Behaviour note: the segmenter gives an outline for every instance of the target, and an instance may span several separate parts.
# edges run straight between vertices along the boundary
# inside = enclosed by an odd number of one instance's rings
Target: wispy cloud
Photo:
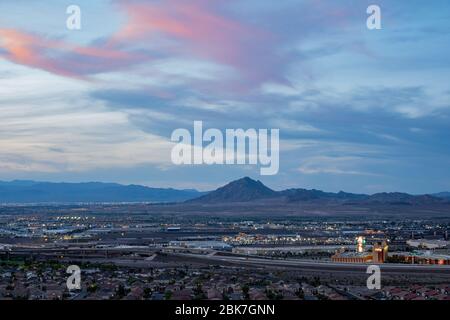
[[[0,127],[0,172],[51,172],[80,171],[118,167],[131,167],[142,164],[150,164],[157,165],[170,163],[170,152],[172,144],[168,138],[141,132],[130,123],[128,114],[118,110],[112,111],[104,106],[100,101],[94,102],[88,99],[89,85],[69,79],[65,80],[49,74],[43,75],[39,73],[22,70],[9,79],[0,79],[0,104],[1,108]]]
[[[136,62],[141,58],[139,55],[125,52],[92,46],[78,46],[59,40],[51,39],[28,32],[24,32],[12,29],[0,29],[0,43],[3,49],[1,56],[15,63],[47,71],[62,76],[82,79],[88,75],[118,69]]]
[[[0,159],[2,176],[39,173],[60,177],[69,172],[77,172],[76,177],[132,182],[157,181],[175,185],[219,185],[228,180],[252,173],[252,167],[174,168],[170,161],[170,133],[177,128],[191,128],[193,120],[201,120],[209,128],[281,128],[280,175],[271,178],[270,185],[306,186],[327,189],[361,190],[367,186],[387,187],[413,191],[430,187],[437,191],[448,186],[449,145],[450,93],[447,80],[450,69],[448,31],[448,2],[442,1],[431,6],[422,1],[398,2],[379,0],[383,13],[383,30],[370,31],[365,28],[366,10],[371,1],[288,0],[278,3],[261,0],[234,1],[184,0],[127,0],[79,1],[82,10],[83,30],[73,32],[64,29],[65,8],[60,1],[51,0],[42,11],[39,3],[0,2]]]
[[[377,174],[369,172],[360,171],[353,169],[359,166],[366,159],[359,157],[333,157],[319,156],[306,159],[297,170],[303,174],[322,174],[345,175],[357,175],[372,176]]]
[[[127,1],[118,0],[114,2],[126,17],[126,23],[115,33],[100,41],[84,46],[73,45],[66,41],[35,33],[5,28],[0,29],[1,56],[13,62],[68,77],[80,78],[101,73],[116,71],[130,66],[154,61],[166,56],[171,56],[179,61],[188,60],[181,68],[174,65],[177,60],[166,60],[158,63],[160,70],[179,73],[183,69],[192,76],[195,71],[198,78],[202,78],[202,68],[207,67],[208,61],[232,68],[239,72],[239,76],[233,79],[243,84],[260,83],[276,75],[270,67],[276,62],[272,50],[265,50],[269,46],[275,45],[270,33],[227,16],[222,9],[224,3],[200,0],[189,2],[178,0],[148,2],[139,0]],[[189,72],[189,60],[204,59],[203,66]]]

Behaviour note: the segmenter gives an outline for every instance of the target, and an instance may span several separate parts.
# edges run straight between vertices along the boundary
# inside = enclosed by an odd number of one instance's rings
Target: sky
[[[450,191],[450,2],[443,0],[424,1],[352,0],[286,0],[280,1],[258,0],[126,0],[52,0],[46,1],[16,0],[0,2],[0,180],[24,179],[73,182],[92,181],[131,183],[160,187],[192,188],[210,190],[240,177],[250,176],[277,190],[295,187],[366,193],[401,191],[417,194]],[[280,171],[274,176],[260,176],[259,165],[207,165],[175,166],[171,160],[171,133],[178,128],[192,129],[194,120],[202,120],[205,128],[280,129]],[[382,30],[368,30],[366,7],[376,3],[381,9]],[[66,27],[67,7],[74,4],[81,8],[81,30],[70,30]]]

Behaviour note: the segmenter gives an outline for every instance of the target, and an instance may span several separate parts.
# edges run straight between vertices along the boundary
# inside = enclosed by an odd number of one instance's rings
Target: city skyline
[[[383,0],[375,1],[382,11],[382,30],[368,30],[366,8],[374,1],[344,1],[337,3],[314,0],[285,1],[275,4],[268,1],[140,1],[102,0],[95,3],[80,0],[75,3],[68,1],[49,1],[44,4],[31,4],[21,1],[0,3],[0,149],[0,180],[18,179],[68,182],[97,181],[140,184],[155,187],[195,188],[201,190],[210,190],[244,176],[261,180],[275,189],[294,187],[363,193],[398,191],[416,194],[450,191],[450,147],[448,139],[450,118],[450,89],[448,83],[450,63],[449,29],[450,3],[436,0],[432,6],[421,1],[393,2]],[[277,175],[260,177],[258,166],[174,166],[170,160],[171,132],[178,128],[190,128],[199,119],[207,128],[280,128],[280,169]],[[74,3],[81,8],[81,30],[68,30],[66,8]]]

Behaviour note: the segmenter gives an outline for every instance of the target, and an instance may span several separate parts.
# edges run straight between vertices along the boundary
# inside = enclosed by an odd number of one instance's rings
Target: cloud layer
[[[79,0],[84,20],[80,31],[65,31],[65,7],[55,0],[49,13],[35,16],[29,7],[20,24],[5,16],[0,19],[0,179],[21,177],[57,180],[109,180],[157,185],[195,185],[207,189],[243,175],[258,175],[257,167],[174,167],[170,161],[170,133],[177,128],[192,128],[193,120],[202,120],[208,128],[280,128],[282,142],[280,175],[266,179],[269,184],[281,187],[300,186],[334,190],[362,191],[401,190],[413,192],[429,192],[450,189],[448,167],[450,160],[449,130],[450,118],[450,60],[449,3],[440,0],[431,6],[419,1],[404,2],[378,1],[383,11],[383,30],[371,32],[365,28],[366,10],[371,1],[354,1],[288,0],[278,4],[267,1],[104,0],[94,3]],[[21,4],[0,4],[0,14],[20,12]]]

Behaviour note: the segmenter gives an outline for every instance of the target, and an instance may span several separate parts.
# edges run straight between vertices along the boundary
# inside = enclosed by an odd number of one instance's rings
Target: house
[[[192,290],[188,289],[181,289],[183,290],[178,290],[174,292],[173,293],[171,299],[174,300],[191,300],[193,295],[193,294]]]
[[[210,300],[221,300],[222,298],[222,293],[215,288],[211,288],[207,290],[207,299]]]

